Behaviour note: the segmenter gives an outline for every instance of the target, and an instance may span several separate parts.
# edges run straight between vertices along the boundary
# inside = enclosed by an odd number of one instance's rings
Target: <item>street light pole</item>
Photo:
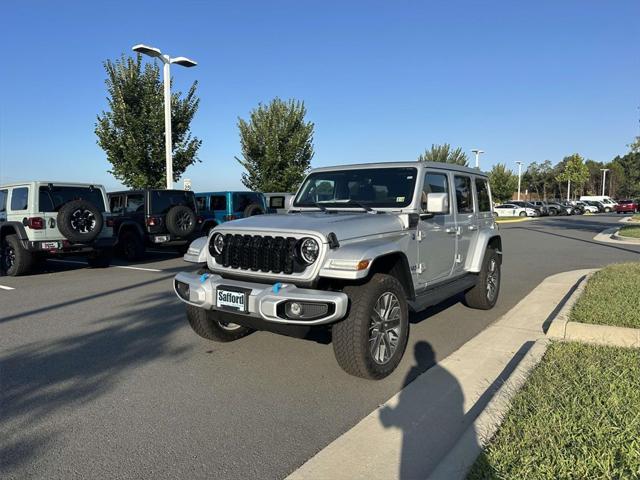
[[[599,169],[603,172],[602,185],[602,196],[606,195],[605,194],[606,173],[611,169]]]
[[[516,161],[516,163],[518,166],[518,193],[517,200],[520,201],[521,193],[521,172],[522,162],[520,161]]]
[[[475,155],[475,168],[478,169],[479,169],[479,158],[480,154],[485,153],[483,150],[477,149],[473,149],[471,150]]]
[[[137,44],[132,49],[133,51],[147,55],[154,58],[159,58],[163,63],[164,101],[165,133],[165,149],[166,171],[166,188],[172,190],[173,186],[172,140],[171,119],[171,95],[170,88],[171,84],[170,69],[170,65],[174,63],[186,67],[193,67],[197,65],[196,62],[185,57],[175,57],[173,58],[168,55],[164,54],[157,48],[147,46],[143,44]]]

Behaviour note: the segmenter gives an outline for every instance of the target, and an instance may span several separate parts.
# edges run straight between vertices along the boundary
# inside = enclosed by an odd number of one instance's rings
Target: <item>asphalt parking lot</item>
[[[545,218],[502,226],[504,256],[502,291],[498,306],[492,311],[470,310],[455,299],[413,316],[407,353],[396,373],[378,383],[348,376],[336,364],[331,346],[323,336],[305,340],[259,332],[231,344],[212,344],[196,336],[186,324],[182,305],[173,295],[171,281],[175,272],[191,269],[178,256],[152,253],[146,261],[133,264],[120,263],[106,270],[89,270],[81,259],[70,262],[49,261],[43,271],[28,277],[0,278],[0,352],[0,473],[2,478],[239,478],[283,478],[412,380],[409,373],[417,362],[423,370],[430,366],[411,356],[415,342],[429,342],[436,354],[436,361],[443,359],[504,314],[547,276],[568,270],[596,267],[611,263],[640,260],[640,246],[604,244],[591,240],[601,230],[615,225],[620,215]]]

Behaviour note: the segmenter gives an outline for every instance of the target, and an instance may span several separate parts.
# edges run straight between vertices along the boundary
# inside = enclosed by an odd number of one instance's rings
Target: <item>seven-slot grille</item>
[[[289,274],[303,271],[305,266],[298,261],[296,251],[297,239],[292,237],[228,234],[224,234],[224,245],[221,255],[216,255],[212,245],[210,245],[210,252],[214,255],[216,262],[226,267],[257,271]]]

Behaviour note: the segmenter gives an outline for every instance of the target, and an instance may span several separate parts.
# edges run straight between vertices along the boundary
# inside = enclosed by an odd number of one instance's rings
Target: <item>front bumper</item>
[[[348,297],[345,293],[339,292],[299,288],[291,284],[279,284],[279,288],[269,284],[230,280],[215,274],[198,275],[193,273],[181,272],[174,278],[174,290],[177,296],[185,303],[208,310],[230,311],[216,306],[217,288],[222,287],[229,287],[248,291],[247,302],[247,312],[236,314],[261,319],[268,322],[295,325],[318,325],[334,322],[345,317],[348,309]],[[309,320],[285,318],[282,306],[288,301],[307,302],[321,304],[329,305],[326,316]]]

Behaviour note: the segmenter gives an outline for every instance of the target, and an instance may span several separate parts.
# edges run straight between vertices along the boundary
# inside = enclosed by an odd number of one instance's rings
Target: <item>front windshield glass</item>
[[[361,207],[370,208],[402,208],[408,206],[412,200],[417,174],[417,168],[366,168],[350,170],[318,172],[309,175],[305,181],[295,201],[294,206],[300,207],[355,208]]]

